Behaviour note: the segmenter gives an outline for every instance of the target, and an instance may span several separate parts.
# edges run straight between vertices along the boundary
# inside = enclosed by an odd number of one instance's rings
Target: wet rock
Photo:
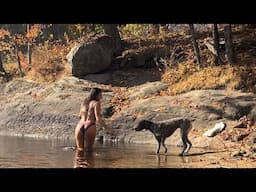
[[[101,144],[104,140],[104,135],[103,130],[99,130],[96,136],[95,140],[101,142]]]
[[[76,146],[64,146],[62,149],[66,151],[69,150],[76,150]]]

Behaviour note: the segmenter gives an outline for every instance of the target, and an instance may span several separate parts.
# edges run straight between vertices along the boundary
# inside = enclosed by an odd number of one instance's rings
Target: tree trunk
[[[21,78],[22,77],[24,76],[21,65],[20,60],[19,53],[18,55],[19,51],[18,53],[18,47],[16,44],[15,49],[16,47],[16,53],[18,65],[19,70]]]
[[[215,62],[214,60],[216,66],[219,65],[220,61],[220,54],[219,43],[219,39],[218,26],[217,24],[213,24],[213,36],[214,46],[214,50],[215,54],[214,55],[215,59],[214,57]]]
[[[160,27],[161,32],[167,32],[168,30],[167,24],[161,24]]]
[[[28,56],[27,54],[28,60],[28,65],[29,71],[31,69],[32,57],[32,51],[30,42],[28,40],[27,48],[27,52]],[[30,28],[30,24],[27,24],[27,34],[29,32]]]
[[[11,75],[5,71],[4,66],[3,68],[2,56],[0,51],[0,76],[1,76],[7,81],[11,80]]]
[[[197,63],[200,67],[201,66],[200,55],[200,53],[197,41],[196,40],[194,28],[194,25],[193,24],[189,24],[190,29],[190,33],[192,37],[192,39],[193,47],[196,58]]]
[[[91,32],[95,33],[95,24],[86,24],[89,30],[89,32]]]
[[[121,44],[121,39],[118,31],[117,26],[116,24],[103,24],[104,33],[112,37],[114,40],[115,45],[114,50],[114,55],[119,55],[121,52],[122,47]]]
[[[67,24],[52,24],[51,28],[51,32],[53,35],[53,39],[56,40],[61,40],[63,42],[65,41],[64,36],[64,34],[67,30]]]
[[[5,74],[6,73],[3,66],[1,54],[0,52],[0,72],[1,74]]]
[[[224,28],[225,43],[226,55],[228,61],[232,66],[235,62],[235,56],[233,48],[232,37],[231,25],[229,24],[227,25],[225,25]]]

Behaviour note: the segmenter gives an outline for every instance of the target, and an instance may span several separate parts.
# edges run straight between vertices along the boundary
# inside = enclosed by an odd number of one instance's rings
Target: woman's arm
[[[81,103],[79,115],[79,117],[84,119],[85,121],[85,117],[87,116],[87,111],[86,106],[82,103]]]
[[[108,126],[106,124],[102,118],[101,113],[101,107],[100,102],[96,102],[95,105],[94,109],[96,120],[99,124],[107,130],[110,130]]]

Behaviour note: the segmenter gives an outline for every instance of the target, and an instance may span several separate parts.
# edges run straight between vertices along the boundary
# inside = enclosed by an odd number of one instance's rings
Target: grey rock
[[[112,60],[114,43],[112,37],[105,35],[99,37],[92,41],[88,42],[84,44],[79,44],[72,48],[71,50],[66,57],[68,61],[72,66],[72,75],[76,77],[80,77],[89,74],[97,73],[106,70],[110,65]]]

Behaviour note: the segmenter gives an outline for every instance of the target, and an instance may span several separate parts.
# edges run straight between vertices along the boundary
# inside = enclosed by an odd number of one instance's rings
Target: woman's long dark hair
[[[88,96],[84,101],[84,105],[87,106],[89,105],[90,101],[94,100],[98,100],[97,96],[98,98],[98,95],[103,91],[99,88],[92,88]]]

